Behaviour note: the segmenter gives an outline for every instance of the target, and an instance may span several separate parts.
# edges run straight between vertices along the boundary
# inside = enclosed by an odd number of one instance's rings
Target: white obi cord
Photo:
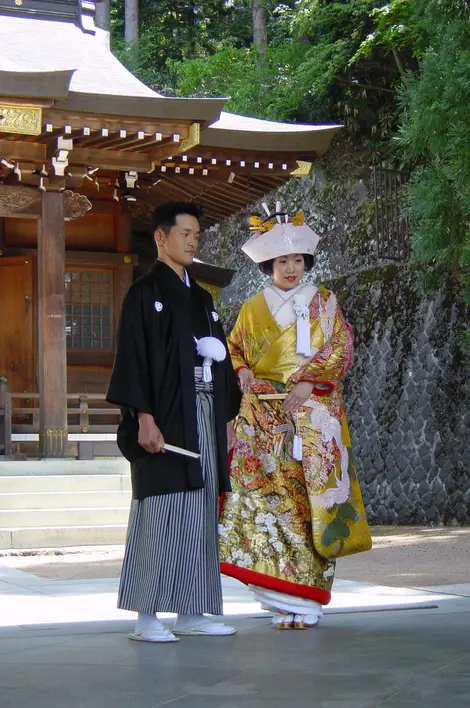
[[[220,362],[225,360],[226,356],[226,349],[223,343],[217,338],[211,336],[209,337],[205,337],[198,340],[194,337],[196,343],[198,355],[203,358],[203,379],[204,383],[211,383],[213,379],[212,376],[212,365],[214,361]]]

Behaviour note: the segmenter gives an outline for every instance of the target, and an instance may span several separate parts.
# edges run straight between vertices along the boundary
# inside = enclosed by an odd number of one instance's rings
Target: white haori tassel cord
[[[203,379],[204,383],[212,383],[212,365],[214,361],[220,362],[225,360],[226,356],[226,350],[224,344],[219,339],[210,336],[199,339],[194,338],[197,346],[197,354],[203,358]]]
[[[297,320],[296,324],[297,336],[296,353],[306,357],[312,357],[312,351],[310,341],[310,315],[308,303],[306,299],[303,295],[299,294],[294,296],[294,310]]]
[[[303,458],[303,444],[301,436],[299,435],[298,412],[296,414],[296,428],[294,437],[293,442],[293,449],[292,454],[293,458],[297,461],[302,462]]]

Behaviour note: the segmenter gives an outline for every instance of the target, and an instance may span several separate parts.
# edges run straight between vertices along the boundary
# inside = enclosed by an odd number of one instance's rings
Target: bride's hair
[[[270,276],[274,275],[273,274],[273,263],[274,259],[270,259],[259,264],[259,267],[263,274]],[[313,255],[309,254],[302,254],[304,259],[304,269],[306,273],[313,269],[314,259]]]

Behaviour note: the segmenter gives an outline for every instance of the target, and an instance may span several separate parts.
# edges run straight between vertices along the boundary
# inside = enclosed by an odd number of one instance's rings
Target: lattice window
[[[409,222],[404,213],[404,192],[403,187],[408,180],[408,175],[402,172],[389,170],[382,168],[374,168],[374,174],[377,251],[378,258],[397,260],[404,260],[410,256],[410,229]]]
[[[75,270],[65,272],[66,331],[67,348],[72,349],[111,349],[112,335],[112,321],[113,283],[111,271],[88,270]]]

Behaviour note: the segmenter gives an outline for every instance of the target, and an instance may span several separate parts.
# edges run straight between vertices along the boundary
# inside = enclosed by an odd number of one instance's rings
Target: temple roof
[[[184,99],[163,97],[145,85],[121,64],[109,49],[107,33],[97,28],[93,33],[86,33],[79,27],[69,22],[5,15],[0,15],[0,94],[16,97],[46,97],[60,100],[60,109],[143,117],[176,118],[192,120],[212,121],[217,119],[226,99]],[[51,82],[52,76],[45,71],[62,75]]]
[[[277,151],[281,149],[286,152],[307,150],[311,150],[313,145],[317,154],[323,154],[328,147],[334,134],[340,129],[341,125],[307,125],[292,123],[282,123],[252,118],[226,112],[222,112],[219,119],[203,132],[201,139],[201,144],[219,148],[231,148],[243,150],[268,150]]]
[[[325,153],[340,125],[303,125],[262,120],[223,112],[225,98],[168,98],[157,93],[137,79],[110,51],[108,33],[95,27],[93,21],[94,3],[82,0],[24,0],[20,6],[13,0],[0,0],[0,177],[13,183],[18,179],[26,185],[47,189],[51,179],[62,178],[65,188],[78,189],[91,197],[99,186],[101,197],[128,201],[136,218],[146,223],[153,208],[164,201],[183,198],[199,201],[205,210],[204,227],[209,226],[262,197],[289,179],[310,174],[313,161]]]

